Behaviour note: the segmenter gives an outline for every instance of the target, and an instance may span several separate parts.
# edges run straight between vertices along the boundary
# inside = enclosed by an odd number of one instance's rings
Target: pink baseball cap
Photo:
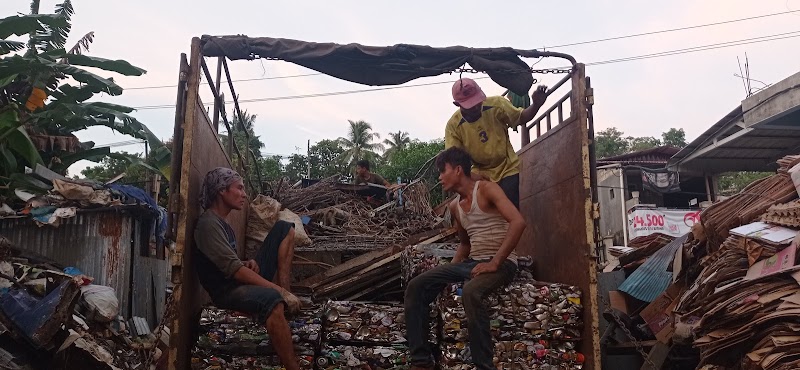
[[[452,93],[455,104],[456,102],[461,108],[469,109],[483,102],[487,97],[480,87],[474,80],[467,78],[462,78],[454,83],[452,89]]]

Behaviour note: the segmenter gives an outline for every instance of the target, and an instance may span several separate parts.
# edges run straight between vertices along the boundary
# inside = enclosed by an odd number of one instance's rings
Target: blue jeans
[[[492,359],[493,353],[488,315],[482,301],[490,293],[511,282],[518,268],[513,262],[505,260],[495,273],[483,273],[476,278],[470,279],[471,270],[481,261],[468,260],[462,262],[443,265],[432,269],[412,279],[405,293],[405,305],[407,328],[407,337],[410,349],[411,364],[425,367],[434,365],[432,353],[427,341],[429,327],[430,305],[447,284],[461,282],[467,280],[462,290],[462,300],[468,321],[469,343],[473,361],[477,368],[483,370],[495,370]]]

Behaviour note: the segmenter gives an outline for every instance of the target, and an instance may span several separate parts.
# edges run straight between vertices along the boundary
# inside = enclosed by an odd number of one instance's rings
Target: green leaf
[[[45,31],[44,25],[56,28],[61,28],[69,26],[69,21],[62,16],[54,14],[36,14],[34,15],[16,15],[0,19],[0,39],[5,39],[12,35],[20,36],[32,33],[38,31]]]
[[[94,162],[100,162],[104,158],[108,156],[111,152],[110,147],[104,147],[102,148],[96,148],[85,150],[80,151],[76,153],[71,154],[60,157],[61,162],[60,167],[67,168],[76,162],[82,160],[86,160]]]
[[[18,164],[16,159],[13,153],[2,143],[0,143],[0,152],[4,160],[3,166],[6,170],[2,173],[11,173],[16,171]]]
[[[37,164],[43,164],[40,154],[23,128],[19,127],[10,134],[8,138],[8,144],[10,149],[26,160],[29,166],[34,166]]]
[[[18,51],[24,49],[25,43],[17,41],[5,40],[0,40],[0,55],[4,55],[14,51]]]
[[[59,87],[60,93],[57,91],[52,94],[53,98],[60,101],[72,103],[77,103],[85,101],[91,98],[96,94],[102,92],[102,89],[96,86],[84,85],[77,87],[67,84],[66,84]]]
[[[128,62],[124,60],[114,60],[84,55],[67,55],[65,58],[69,64],[79,66],[100,68],[104,70],[116,72],[126,76],[141,76],[147,72],[143,69],[139,68],[132,65]]]
[[[20,188],[39,194],[43,194],[52,189],[52,186],[35,178],[31,176],[20,173],[14,173],[9,176],[11,183],[11,188]]]
[[[77,81],[91,85],[103,88],[103,91],[111,95],[118,95],[122,94],[122,88],[111,80],[104,78],[85,70],[66,64],[56,63],[43,58],[39,58],[41,63],[50,67],[71,77]]]
[[[17,78],[18,74],[12,74],[2,77],[0,77],[0,88],[4,87],[12,82]]]

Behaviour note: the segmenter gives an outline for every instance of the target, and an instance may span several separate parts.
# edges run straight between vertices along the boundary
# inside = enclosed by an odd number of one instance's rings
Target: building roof
[[[671,157],[680,151],[679,148],[668,146],[662,146],[615,156],[603,158],[597,161],[598,165],[618,164],[643,165],[655,165],[666,166],[666,165]]]
[[[735,171],[774,171],[777,167],[775,161],[783,156],[797,153],[800,149],[800,72],[746,99],[745,100],[669,160],[669,168],[683,173],[712,174]]]

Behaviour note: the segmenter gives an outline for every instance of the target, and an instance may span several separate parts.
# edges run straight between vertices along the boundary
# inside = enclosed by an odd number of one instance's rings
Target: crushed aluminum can
[[[319,369],[329,370],[340,369],[361,369],[365,368],[376,369],[387,369],[408,364],[408,348],[402,345],[384,346],[361,346],[335,345],[325,344],[322,348],[320,354],[315,361]]]
[[[573,369],[577,370],[582,368],[584,360],[583,355],[574,351],[561,352],[546,347],[540,343],[533,341],[501,341],[494,343],[493,356],[494,365],[498,369],[517,369],[521,370],[546,369]],[[472,360],[468,344],[464,342],[448,343],[441,343],[442,356],[440,362],[442,370],[463,370],[472,368]]]
[[[330,343],[343,344],[381,344],[385,345],[406,343],[406,328],[404,306],[398,303],[384,303],[337,301],[329,301],[325,306],[324,312],[326,335],[325,340]],[[435,317],[439,313],[431,312],[434,317],[431,321],[430,339],[431,343],[436,343]]]
[[[401,279],[402,287],[407,287],[410,280],[415,277],[435,267],[449,263],[455,255],[455,250],[459,244],[447,243],[439,243],[435,244],[423,244],[411,246],[404,249],[401,253]]]
[[[199,336],[196,344],[197,349],[216,355],[264,356],[274,354],[270,338],[263,324],[259,325],[250,317],[234,311],[208,306],[203,309],[201,314]],[[317,306],[305,310],[289,320],[288,324],[292,333],[292,338],[298,355],[313,356],[321,341],[322,326],[321,307]]]

